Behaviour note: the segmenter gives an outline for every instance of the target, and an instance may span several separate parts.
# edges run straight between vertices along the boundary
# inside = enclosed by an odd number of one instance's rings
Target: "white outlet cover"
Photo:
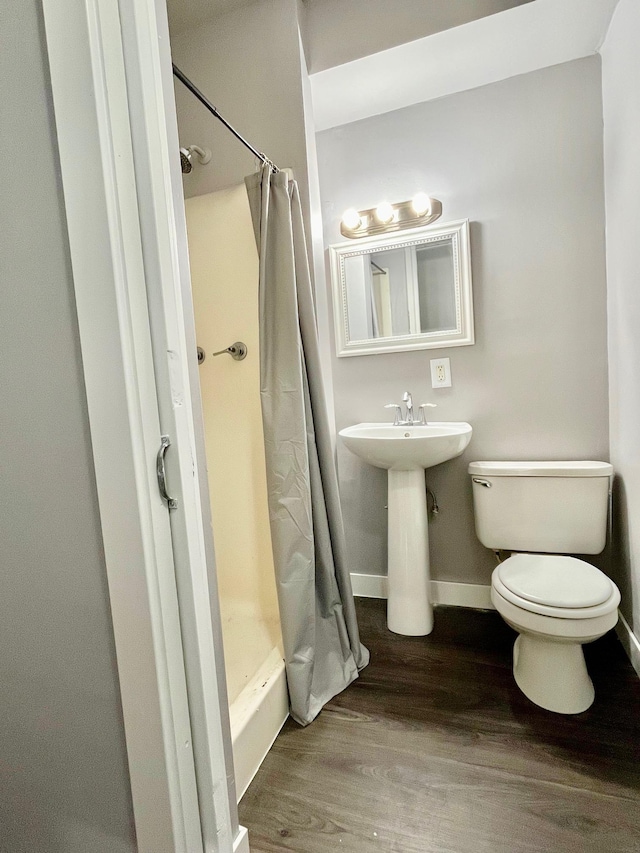
[[[430,361],[432,388],[452,387],[450,361],[449,357],[448,358],[432,359]]]

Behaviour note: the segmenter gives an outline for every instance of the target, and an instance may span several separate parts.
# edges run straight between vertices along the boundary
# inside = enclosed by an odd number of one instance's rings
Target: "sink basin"
[[[339,433],[346,447],[365,461],[376,467],[401,471],[429,468],[451,459],[461,454],[470,442],[473,428],[466,422],[435,422],[424,425],[400,426],[384,423],[364,423],[343,429]]]

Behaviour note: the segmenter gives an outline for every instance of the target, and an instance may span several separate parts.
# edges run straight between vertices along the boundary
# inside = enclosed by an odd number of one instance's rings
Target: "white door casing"
[[[199,399],[188,357],[194,322],[188,310],[188,269],[182,200],[177,193],[168,146],[175,136],[175,113],[166,109],[171,74],[165,6],[152,0],[122,0],[120,12],[111,0],[43,0],[47,43],[97,487],[119,674],[138,849],[142,853],[225,853],[248,848],[245,829],[238,828],[218,612],[211,617],[207,562],[212,560],[206,482],[201,476],[202,432],[192,409]],[[155,459],[162,431],[171,433],[169,486],[180,500],[171,520],[157,489]],[[132,127],[130,105],[139,117]]]

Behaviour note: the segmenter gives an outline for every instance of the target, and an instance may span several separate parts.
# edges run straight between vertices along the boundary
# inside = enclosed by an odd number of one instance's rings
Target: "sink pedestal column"
[[[423,468],[415,470],[388,470],[388,592],[387,625],[390,630],[401,635],[418,636],[430,634],[433,627],[433,607],[430,600],[428,525],[425,473]]]

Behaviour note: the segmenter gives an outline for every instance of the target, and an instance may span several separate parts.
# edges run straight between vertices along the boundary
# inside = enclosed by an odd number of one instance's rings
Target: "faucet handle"
[[[394,425],[399,425],[401,420],[401,405],[393,403],[389,403],[384,406],[384,408],[389,409],[395,409]]]
[[[419,405],[419,423],[425,425],[427,424],[426,418],[426,414],[425,409],[428,408],[436,408],[438,404],[430,403],[424,403]]]

